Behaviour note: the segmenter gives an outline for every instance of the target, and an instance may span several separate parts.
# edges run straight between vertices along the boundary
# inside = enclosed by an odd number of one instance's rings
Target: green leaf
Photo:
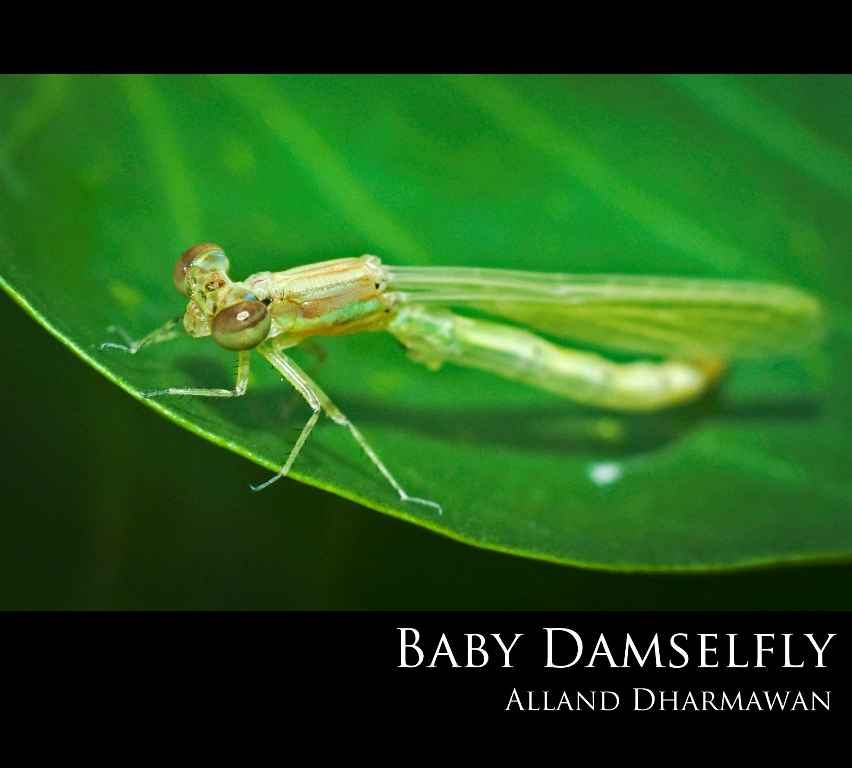
[[[776,281],[799,286],[821,296],[833,320],[824,346],[799,359],[734,364],[719,390],[697,404],[659,414],[627,417],[589,409],[484,373],[447,366],[435,374],[409,361],[387,333],[329,339],[320,384],[363,433],[409,493],[441,502],[444,514],[401,501],[344,430],[323,419],[293,469],[296,478],[475,545],[561,562],[620,569],[712,569],[786,561],[847,559],[852,551],[852,482],[848,468],[852,430],[852,228],[849,224],[852,199],[852,78],[423,78],[401,77],[72,78],[5,78],[0,86],[0,282],[15,299],[74,351],[132,394],[172,386],[232,387],[235,357],[208,340],[184,338],[130,355],[98,348],[114,324],[138,338],[185,309],[170,280],[176,256],[195,242],[217,242],[229,253],[234,277],[371,252],[390,264],[482,266],[543,271],[684,275]],[[309,411],[256,355],[248,395],[237,400],[144,400],[173,421],[274,471],[280,467]],[[184,455],[187,482],[214,503],[216,479]],[[263,492],[266,505],[281,491],[275,486]]]

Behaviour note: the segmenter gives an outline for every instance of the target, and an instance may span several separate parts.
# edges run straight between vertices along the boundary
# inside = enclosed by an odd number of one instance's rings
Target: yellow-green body
[[[402,343],[411,359],[437,371],[445,361],[481,369],[594,406],[623,411],[653,411],[697,399],[722,373],[728,358],[792,352],[812,342],[822,329],[821,308],[817,300],[797,289],[777,285],[669,278],[547,275],[499,270],[386,267],[378,257],[368,255],[316,263],[280,272],[260,272],[237,284],[222,274],[204,274],[206,290],[192,296],[185,319],[186,330],[197,336],[209,334],[208,319],[229,304],[252,295],[267,306],[271,321],[268,337],[282,350],[310,338],[386,329]],[[596,353],[563,347],[515,325],[457,315],[443,305],[464,305],[558,336],[662,359],[617,364]]]
[[[407,350],[410,358],[436,371],[446,362],[477,368],[553,392],[586,405],[620,411],[655,411],[697,399],[719,378],[730,358],[788,354],[803,350],[818,340],[825,326],[820,302],[799,289],[768,284],[690,279],[597,275],[559,275],[488,269],[388,267],[374,256],[338,259],[276,272],[259,272],[239,283],[229,279],[229,261],[220,247],[205,242],[182,253],[172,273],[176,290],[189,299],[186,313],[136,343],[101,345],[135,353],[145,345],[174,338],[180,321],[192,337],[212,336],[220,346],[240,353],[235,389],[173,388],[149,392],[146,396],[177,395],[236,397],[246,393],[251,349],[261,353],[306,400],[313,412],[279,473],[255,491],[286,475],[322,412],[347,429],[402,499],[442,510],[435,502],[407,495],[360,433],[315,382],[284,351],[311,338],[387,329]],[[532,330],[562,339],[651,358],[620,364],[597,353],[572,349],[536,335]],[[458,315],[447,307],[466,307],[493,316],[498,321]]]

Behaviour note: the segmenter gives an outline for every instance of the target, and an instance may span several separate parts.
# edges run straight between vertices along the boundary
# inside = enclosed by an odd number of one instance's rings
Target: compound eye
[[[179,293],[186,297],[190,297],[191,289],[188,278],[188,269],[194,265],[209,271],[219,270],[227,273],[229,266],[228,260],[221,248],[213,243],[202,243],[187,250],[179,257],[173,271],[173,278],[174,284]]]
[[[265,305],[258,300],[247,300],[221,310],[213,319],[211,330],[214,341],[224,348],[233,351],[243,351],[253,349],[266,339],[271,326],[271,318]]]

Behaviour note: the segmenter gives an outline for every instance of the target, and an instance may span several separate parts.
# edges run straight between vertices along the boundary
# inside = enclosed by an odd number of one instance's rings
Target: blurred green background
[[[656,79],[636,78],[533,78],[450,81],[431,78],[291,78],[262,80],[279,112],[263,116],[268,128],[284,113],[292,125],[308,113],[324,138],[320,166],[303,161],[318,148],[290,143],[289,153],[257,149],[268,139],[233,115],[242,144],[221,131],[227,172],[253,189],[251,180],[271,173],[290,194],[285,202],[242,196],[207,172],[169,161],[176,150],[162,120],[136,121],[141,137],[116,147],[107,128],[167,105],[185,144],[196,135],[201,157],[211,136],[182,105],[204,104],[211,86],[204,78],[123,81],[3,78],[0,82],[0,262],[25,298],[57,311],[53,322],[98,340],[107,322],[140,294],[151,302],[136,309],[137,332],[164,320],[162,308],[176,306],[158,256],[207,238],[201,220],[219,219],[180,194],[189,182],[211,210],[229,209],[230,240],[249,252],[308,254],[306,261],[377,250],[389,263],[451,263],[574,271],[631,271],[786,280],[821,294],[840,329],[807,365],[773,369],[769,395],[799,395],[822,416],[782,414],[773,426],[791,421],[826,447],[820,468],[831,481],[834,504],[805,509],[808,487],[784,475],[785,464],[758,467],[758,494],[768,475],[779,498],[790,496],[784,534],[772,530],[772,517],[756,518],[761,537],[794,554],[801,536],[801,555],[848,552],[845,425],[848,396],[849,225],[852,86],[849,78]],[[5,363],[3,505],[0,515],[0,606],[18,608],[849,608],[851,565],[827,565],[708,575],[623,574],[571,568],[490,552],[461,544],[289,479],[259,496],[247,490],[265,471],[161,418],[76,357],[4,295],[0,297],[0,352]],[[122,247],[157,252],[151,274],[128,295],[112,284]],[[362,178],[379,178],[398,191],[389,204],[408,229],[382,219],[379,188],[347,186],[346,164]],[[746,369],[729,389],[753,395],[769,379]],[[75,197],[65,176],[79,166],[88,169]],[[381,139],[385,166],[377,170],[371,152]],[[108,197],[116,178],[133,197]],[[239,103],[243,84],[219,84]],[[822,533],[807,541],[807,515]],[[306,183],[326,207],[301,195]],[[344,393],[331,370],[329,391]],[[167,149],[159,155],[145,154],[151,143]]]

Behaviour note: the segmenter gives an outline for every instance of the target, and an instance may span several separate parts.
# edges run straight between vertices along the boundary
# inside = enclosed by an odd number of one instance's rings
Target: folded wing
[[[474,308],[560,338],[613,350],[685,359],[710,356],[730,358],[759,357],[799,353],[818,341],[825,330],[825,317],[819,300],[802,290],[781,285],[704,279],[603,275],[565,275],[476,268],[388,267],[388,290],[398,292],[402,301]]]

